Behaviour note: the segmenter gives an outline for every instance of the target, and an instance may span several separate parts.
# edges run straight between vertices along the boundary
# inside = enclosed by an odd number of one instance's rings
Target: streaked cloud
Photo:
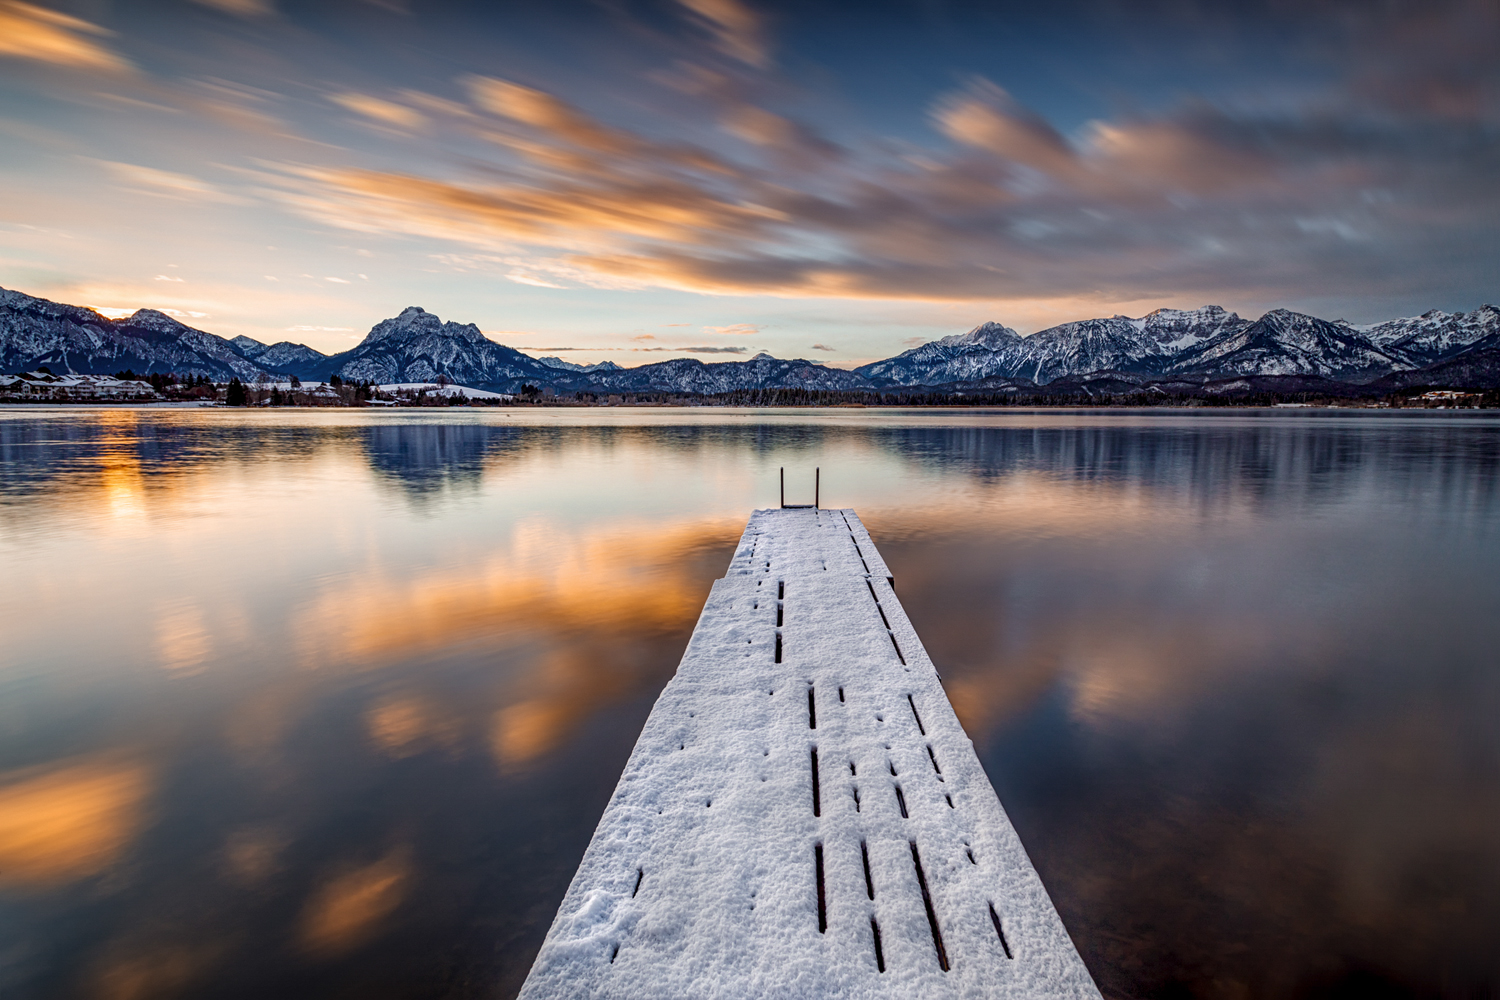
[[[981,79],[972,87],[972,93],[952,96],[940,102],[933,112],[933,118],[942,132],[954,141],[985,150],[1005,159],[1055,176],[1071,174],[1076,168],[1076,155],[1066,140],[1046,121],[1017,104],[1007,92]]]
[[[0,55],[107,73],[126,73],[132,70],[131,63],[96,40],[113,33],[93,23],[52,10],[16,0],[0,0]]]
[[[472,76],[466,82],[475,104],[519,129],[496,139],[520,161],[493,165],[499,180],[473,183],[379,171],[291,168],[283,198],[303,214],[346,228],[411,233],[480,245],[541,251],[589,280],[714,294],[941,301],[1216,296],[1229,287],[1279,287],[1283,294],[1316,293],[1332,279],[1345,287],[1388,287],[1393,257],[1411,245],[1393,239],[1398,228],[1436,255],[1456,258],[1483,218],[1500,225],[1500,196],[1471,173],[1458,187],[1442,179],[1474,168],[1422,149],[1428,126],[1394,118],[1360,123],[1353,108],[1333,108],[1317,123],[1287,112],[1236,111],[1195,103],[1159,113],[1090,123],[1069,138],[988,80],[935,100],[930,116],[937,141],[918,158],[811,171],[773,174],[711,152],[609,126],[551,94],[502,80]],[[796,137],[784,118],[715,96],[704,109],[753,141],[818,144],[817,135]],[[1476,134],[1468,140],[1500,162],[1500,138]],[[560,283],[522,267],[523,283]],[[1391,192],[1387,202],[1368,197],[1371,190]]]
[[[484,322],[497,288],[511,290],[516,324],[547,326],[537,310],[608,300],[630,330],[655,327],[675,293],[747,298],[732,307],[783,352],[813,335],[860,357],[893,351],[904,336],[998,319],[1022,329],[1109,311],[1217,301],[1245,311],[1275,303],[1378,319],[1386,301],[1467,308],[1493,296],[1493,233],[1500,229],[1500,68],[1491,55],[1500,11],[1490,0],[1438,0],[1422,5],[1222,5],[1179,20],[1167,0],[1147,3],[1126,21],[1090,3],[1037,15],[1070,27],[1066,47],[1036,26],[1014,25],[1013,49],[1033,47],[1034,63],[985,62],[991,77],[872,85],[898,28],[913,81],[951,79],[962,49],[918,17],[886,7],[839,23],[840,51],[823,35],[834,8],[776,9],[730,0],[677,0],[667,21],[620,12],[612,25],[537,31],[552,14],[413,20],[373,12],[360,50],[302,7],[240,2],[210,4],[237,16],[156,17],[149,73],[70,84],[49,67],[120,68],[135,44],[136,9],[99,7],[89,22],[17,0],[0,0],[1,51],[36,103],[0,125],[32,158],[6,176],[35,231],[7,230],[0,265],[17,285],[35,273],[45,228],[90,235],[90,260],[56,241],[41,255],[65,285],[128,284],[116,274],[84,278],[85,268],[150,277],[189,243],[222,262],[260,244],[282,244],[282,259],[237,260],[256,288],[166,304],[239,321],[274,302],[281,311],[261,332],[300,322],[342,323],[331,300],[299,317],[294,274],[346,275],[348,250],[282,235],[283,214],[380,239],[379,259],[415,265],[370,274],[371,300],[442,277],[452,312]],[[192,227],[148,198],[113,197],[121,186],[133,194],[228,206],[212,227]],[[1152,58],[1160,86],[1118,76],[1124,34]],[[795,335],[776,299],[818,300],[819,326]],[[107,164],[116,187],[50,173],[64,159]],[[144,266],[129,253],[149,226],[172,248]],[[894,302],[907,302],[887,338],[864,318]],[[463,32],[494,33],[495,59],[453,42]],[[82,111],[65,129],[50,101],[59,86]],[[1076,88],[1030,71],[1050,59],[1065,60]],[[955,32],[993,30],[969,10],[952,10]],[[200,267],[187,283],[156,283],[155,291],[207,287],[211,271]],[[586,318],[547,337],[607,332]],[[450,55],[437,79],[417,45]],[[615,60],[585,58],[607,31]],[[578,297],[535,295],[530,288],[564,288]],[[130,296],[98,301],[157,300],[132,284]],[[534,45],[529,61],[498,54]]]
[[[750,336],[758,333],[760,329],[758,325],[750,323],[738,323],[725,326],[707,326],[703,327],[704,332],[734,336]]]
[[[190,175],[129,163],[106,161],[97,161],[120,181],[137,190],[160,196],[184,200],[215,202],[225,204],[242,204],[244,200],[222,190],[214,185]]]
[[[476,105],[494,115],[533,127],[554,140],[597,152],[613,153],[624,152],[632,147],[632,137],[621,131],[605,127],[565,102],[547,93],[507,81],[479,76],[472,76],[465,80],[472,99]]]
[[[369,95],[351,92],[344,92],[330,95],[330,101],[369,120],[406,130],[417,130],[427,125],[427,118],[421,113],[408,106]]]
[[[264,16],[274,13],[274,7],[270,0],[195,0],[197,3],[220,10],[229,14],[245,17],[257,17]]]
[[[565,287],[556,283],[549,281],[531,274],[519,271],[513,271],[505,275],[507,279],[515,283],[539,287],[557,289]]]
[[[721,51],[737,60],[756,67],[764,67],[771,61],[764,37],[761,18],[755,11],[739,0],[679,0],[683,7],[687,8],[710,33]]]
[[[819,343],[810,344],[810,349],[822,352],[837,352],[839,349],[835,347]]]

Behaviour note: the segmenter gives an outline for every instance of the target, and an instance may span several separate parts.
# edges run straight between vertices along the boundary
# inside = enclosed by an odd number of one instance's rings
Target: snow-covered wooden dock
[[[725,578],[716,581],[675,677],[663,689],[521,992],[521,998],[956,997],[1096,997],[1100,996],[1002,808],[893,589],[893,579],[853,510],[775,509],[754,512]]]

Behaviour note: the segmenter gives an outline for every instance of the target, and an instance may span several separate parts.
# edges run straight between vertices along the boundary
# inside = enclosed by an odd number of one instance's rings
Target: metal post
[[[784,467],[780,467],[780,507],[785,509]]]
[[[814,509],[819,509],[820,471],[820,467],[815,468],[815,500]]]

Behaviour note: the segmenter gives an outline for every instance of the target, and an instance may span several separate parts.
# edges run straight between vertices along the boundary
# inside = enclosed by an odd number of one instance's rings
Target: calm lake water
[[[788,467],[788,501],[810,499],[813,467],[821,466],[824,506],[853,506],[867,522],[993,783],[1106,997],[1494,996],[1500,979],[1500,420],[1486,413],[1078,412],[552,410],[454,412],[0,410],[0,997],[28,999],[510,997],[519,988],[652,703],[674,670],[713,579],[722,575],[751,508],[776,504],[778,466]]]

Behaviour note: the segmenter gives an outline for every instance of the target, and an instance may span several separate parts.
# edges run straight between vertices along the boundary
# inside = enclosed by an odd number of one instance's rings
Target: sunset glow
[[[0,116],[7,197],[0,207],[0,285],[121,315],[148,306],[218,335],[301,341],[328,353],[349,348],[376,322],[412,304],[492,332],[522,350],[636,365],[644,337],[659,360],[697,344],[678,329],[719,328],[728,346],[849,366],[993,320],[1027,333],[1063,320],[1216,302],[1250,317],[1277,305],[1364,322],[1493,300],[1497,76],[1489,45],[1500,33],[1495,6],[1470,0],[1413,6],[1212,4],[1187,17],[1176,6],[1014,5],[943,12],[883,3],[867,9],[715,0],[475,11],[456,3],[340,8],[243,0],[169,5],[159,0],[104,7],[0,2]]]

